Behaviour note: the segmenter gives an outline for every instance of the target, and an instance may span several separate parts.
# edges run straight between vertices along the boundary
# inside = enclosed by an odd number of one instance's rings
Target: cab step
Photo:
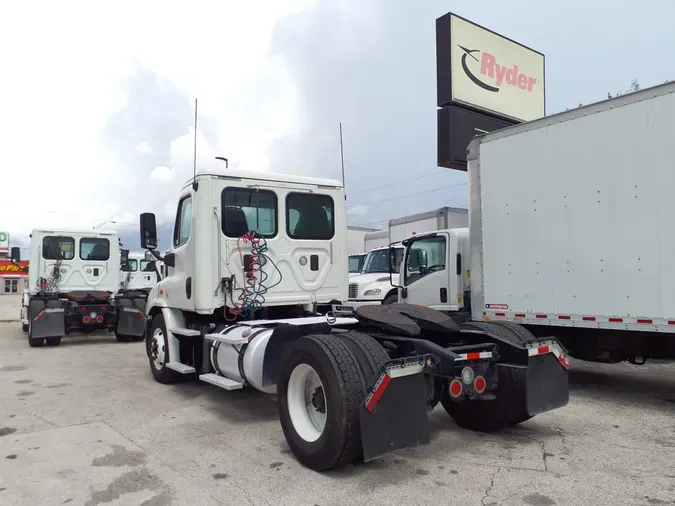
[[[234,345],[245,344],[249,342],[249,337],[239,337],[234,335],[226,334],[222,334],[217,333],[213,334],[205,334],[204,339]]]
[[[166,367],[182,374],[189,374],[197,372],[194,367],[178,362],[173,361],[166,363]]]
[[[169,331],[176,336],[189,337],[196,337],[201,335],[201,332],[199,330],[184,328],[173,328]]]
[[[238,390],[243,388],[244,384],[212,373],[204,374],[199,376],[199,379],[206,382],[224,389],[227,390]]]

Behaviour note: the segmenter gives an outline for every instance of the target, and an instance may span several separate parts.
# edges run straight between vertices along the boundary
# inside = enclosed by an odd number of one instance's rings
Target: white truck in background
[[[365,305],[380,304],[391,304],[397,302],[398,298],[397,291],[399,267],[404,249],[401,244],[390,246],[396,254],[391,278],[390,276],[389,259],[390,247],[386,246],[373,249],[367,255],[360,273],[349,277],[349,286],[348,299],[345,304],[353,308]]]
[[[129,252],[126,256],[126,264],[123,260],[121,267],[120,291],[141,291],[147,294],[158,281],[158,267],[155,260],[150,260],[146,259],[145,253]]]
[[[369,233],[366,237],[366,241],[370,239],[384,244],[369,250],[359,274],[350,274],[349,297],[347,304],[352,307],[374,304],[390,304],[398,301],[397,286],[399,282],[399,267],[404,247],[399,243],[410,235],[445,228],[468,226],[468,210],[464,208],[444,207],[432,211],[420,213],[390,220],[388,225],[388,229]],[[395,256],[393,277],[389,278],[388,252],[390,243],[399,244],[394,246]]]
[[[119,291],[121,254],[117,232],[95,231],[58,230],[34,229],[31,234],[31,239],[28,288],[23,294],[21,313],[22,328],[28,335],[28,344],[32,347],[60,345],[62,338],[74,331],[86,333],[101,330],[114,331],[119,342],[139,341],[143,339],[145,326],[144,308],[145,294]],[[13,263],[20,262],[20,248],[12,248],[11,255]]]
[[[281,428],[292,452],[301,463],[317,472],[338,468],[361,459],[367,462],[396,450],[431,443],[428,413],[439,402],[457,423],[472,430],[495,430],[520,423],[537,414],[566,405],[569,398],[567,371],[554,357],[555,343],[551,342],[551,352],[531,354],[540,342],[533,338],[523,339],[523,329],[494,327],[467,330],[442,313],[411,305],[369,306],[357,309],[355,316],[341,317],[338,309],[347,296],[346,209],[343,186],[340,181],[228,169],[226,173],[200,172],[179,193],[172,246],[164,257],[159,256],[155,217],[151,212],[140,215],[141,246],[167,265],[168,274],[151,289],[147,304],[146,350],[152,375],[161,384],[194,378],[226,390],[251,388],[277,396]]]
[[[644,363],[647,358],[675,359],[675,236],[671,231],[675,215],[673,149],[675,125],[675,83],[668,83],[476,137],[468,148],[468,173],[470,184],[470,227],[418,234],[403,241],[406,249],[401,276],[400,302],[424,305],[451,314],[465,312],[475,321],[522,326],[537,336],[552,335],[565,345],[572,356],[588,361]]]

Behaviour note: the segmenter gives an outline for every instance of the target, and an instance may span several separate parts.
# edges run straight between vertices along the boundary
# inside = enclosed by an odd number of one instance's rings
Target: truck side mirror
[[[393,274],[397,274],[397,251],[401,248],[397,248],[390,246],[388,252],[388,260],[389,280],[391,285],[396,288],[402,288],[402,286],[394,283],[393,278]],[[399,267],[399,273],[400,271],[400,265]]]
[[[148,250],[155,250],[158,245],[156,222],[155,215],[152,213],[142,213],[140,216],[140,236],[141,247]]]
[[[120,251],[121,253],[121,257],[120,261],[121,265],[121,270],[126,272],[129,268],[128,262],[129,260],[129,250],[125,249],[121,249]]]
[[[11,257],[11,263],[14,264],[19,264],[20,262],[20,248],[18,247],[13,247],[12,246],[10,255]]]

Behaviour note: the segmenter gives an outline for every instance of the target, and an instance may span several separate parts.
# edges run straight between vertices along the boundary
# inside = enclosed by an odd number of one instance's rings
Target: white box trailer
[[[376,248],[390,245],[389,236],[389,230],[378,230],[371,232],[367,233],[365,237],[365,242],[364,249],[366,253]]]
[[[377,231],[377,229],[354,226],[347,226],[347,241],[348,253],[349,255],[360,254],[364,254],[368,252],[365,246],[366,237],[368,233]]]
[[[464,208],[448,207],[443,207],[435,210],[411,215],[401,218],[390,220],[388,234],[390,242],[399,242],[412,235],[437,230],[464,227],[468,226],[469,222],[469,218],[468,209]]]
[[[490,133],[474,139],[468,149],[468,169],[470,184],[471,296],[473,319],[504,320],[531,325],[545,333],[561,337],[572,354],[586,359],[612,362],[622,360],[642,362],[643,357],[675,357],[675,237],[671,229],[675,216],[673,147],[675,143],[675,83],[669,83]]]

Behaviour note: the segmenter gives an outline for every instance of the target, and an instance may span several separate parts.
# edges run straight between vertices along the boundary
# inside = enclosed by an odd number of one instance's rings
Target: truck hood
[[[389,283],[389,273],[368,273],[366,274],[356,274],[349,277],[349,283],[357,283],[360,285],[364,285],[374,283],[381,278],[382,282]],[[392,274],[392,279],[396,284],[398,280],[398,274]]]

